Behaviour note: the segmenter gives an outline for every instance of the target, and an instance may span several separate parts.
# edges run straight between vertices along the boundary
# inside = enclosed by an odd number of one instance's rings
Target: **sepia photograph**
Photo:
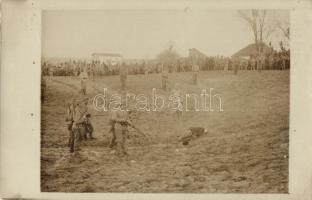
[[[40,192],[93,193],[278,193],[289,193],[289,140],[290,74],[291,65],[290,58],[290,11],[286,9],[203,9],[186,7],[182,9],[121,9],[91,10],[42,10],[41,23],[41,60],[40,153]]]

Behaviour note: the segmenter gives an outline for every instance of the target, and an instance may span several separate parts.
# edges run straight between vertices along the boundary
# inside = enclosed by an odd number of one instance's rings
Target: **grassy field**
[[[245,193],[288,193],[288,155],[289,133],[289,71],[241,71],[235,76],[232,72],[213,71],[200,73],[199,84],[195,86],[191,84],[192,76],[188,73],[170,74],[170,80],[172,84],[186,92],[197,92],[205,88],[211,88],[222,97],[223,112],[185,112],[179,121],[173,111],[151,112],[136,112],[134,120],[139,128],[151,136],[152,141],[148,142],[134,131],[130,130],[127,146],[129,156],[122,158],[115,155],[114,151],[108,148],[109,136],[108,113],[102,113],[99,117],[97,110],[91,110],[96,140],[83,141],[79,156],[71,155],[67,146],[68,134],[65,124],[65,102],[72,97],[80,97],[75,88],[79,88],[79,80],[75,78],[57,77],[47,78],[46,100],[42,107],[41,168],[41,191],[46,192],[186,192]],[[150,94],[153,88],[157,88],[157,93],[169,96],[169,92],[160,91],[161,85],[160,74],[128,76],[127,85],[127,91],[137,94],[141,93]],[[95,78],[89,81],[88,96],[92,97],[105,87],[112,91],[118,91],[120,87],[119,76]],[[202,126],[208,128],[208,134],[193,141],[188,145],[184,146],[177,142],[177,138],[186,132],[190,126]]]

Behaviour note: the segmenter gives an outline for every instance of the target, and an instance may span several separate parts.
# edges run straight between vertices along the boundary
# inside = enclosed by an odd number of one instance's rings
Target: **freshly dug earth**
[[[152,141],[148,141],[134,130],[130,129],[127,145],[129,155],[125,157],[118,157],[113,150],[108,147],[110,138],[108,120],[108,113],[97,111],[91,107],[92,120],[96,139],[82,142],[79,154],[75,155],[70,154],[67,145],[69,135],[65,123],[65,103],[73,97],[78,97],[79,79],[67,77],[59,77],[47,78],[46,101],[42,104],[41,159],[41,192],[138,192],[143,193],[150,192],[251,193],[288,193],[289,105],[289,71],[241,71],[235,76],[232,72],[214,71],[200,73],[199,82],[197,86],[192,85],[192,74],[186,73],[170,74],[171,87],[175,87],[189,93],[197,93],[204,89],[213,88],[214,94],[220,94],[222,101],[223,111],[218,110],[219,100],[212,103],[214,111],[206,111],[198,112],[192,111],[184,112],[182,118],[178,119],[175,112],[170,111],[152,112],[134,112],[134,123],[144,132],[150,136]],[[126,91],[137,94],[152,94],[152,88],[156,88],[157,93],[168,96],[169,92],[162,92],[160,74],[128,76]],[[92,98],[106,87],[110,92],[118,91],[120,87],[119,76],[92,78],[88,84],[88,96]],[[187,132],[188,127],[201,126],[208,130],[208,134],[194,140],[185,146],[178,142],[178,138]]]

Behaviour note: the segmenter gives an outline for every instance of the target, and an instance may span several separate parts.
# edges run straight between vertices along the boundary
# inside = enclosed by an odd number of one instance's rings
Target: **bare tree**
[[[273,19],[274,26],[275,28],[276,38],[278,38],[280,44],[280,48],[285,50],[285,49],[289,48],[290,32],[289,13],[290,12],[286,11],[280,10],[282,11],[278,11],[274,12]],[[284,48],[281,48],[282,47]]]
[[[289,22],[289,12],[281,10],[269,10],[254,9],[250,10],[239,10],[238,13],[241,18],[246,21],[248,25],[251,29],[254,37],[254,41],[256,45],[258,53],[263,53],[262,45],[264,42],[268,42],[272,39],[276,41],[284,41],[284,44],[287,46],[290,37]]]
[[[289,23],[286,21],[282,19],[277,19],[276,22],[276,26],[289,41],[290,38],[290,32]]]
[[[251,28],[252,31],[254,36],[254,41],[256,46],[258,50],[258,52],[262,52],[262,48],[261,47],[263,43],[264,39],[264,37],[268,37],[271,34],[272,30],[268,27],[267,26],[267,19],[266,21],[267,15],[267,11],[265,10],[251,9],[253,10],[239,10],[238,12],[240,17],[246,21]]]

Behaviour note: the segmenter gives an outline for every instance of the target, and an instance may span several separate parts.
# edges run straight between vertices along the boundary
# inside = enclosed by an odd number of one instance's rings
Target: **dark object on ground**
[[[205,128],[201,127],[191,127],[187,130],[189,130],[187,134],[182,136],[181,138],[180,136],[179,142],[182,142],[183,145],[188,145],[190,141],[200,137],[206,134],[207,132],[207,130]]]

